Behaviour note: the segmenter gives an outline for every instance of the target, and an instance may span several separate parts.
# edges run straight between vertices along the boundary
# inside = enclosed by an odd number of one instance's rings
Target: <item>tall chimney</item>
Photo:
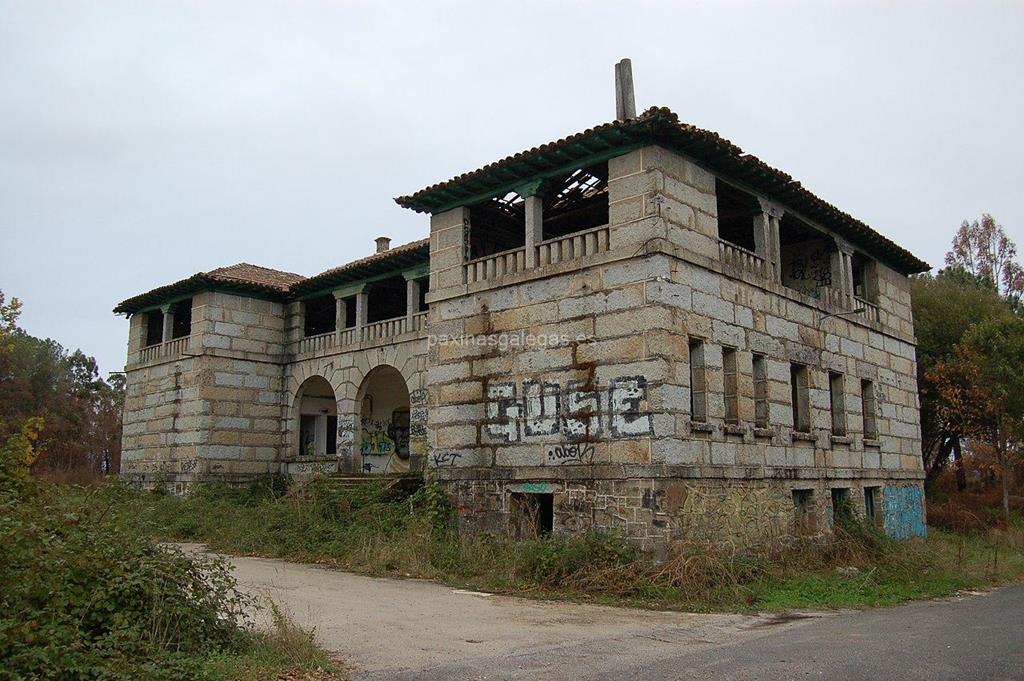
[[[616,110],[616,119],[622,121],[636,117],[636,112],[631,62],[627,57],[619,61],[615,66]]]
[[[382,253],[387,251],[390,249],[390,245],[391,239],[385,236],[375,238],[376,248],[376,253]]]

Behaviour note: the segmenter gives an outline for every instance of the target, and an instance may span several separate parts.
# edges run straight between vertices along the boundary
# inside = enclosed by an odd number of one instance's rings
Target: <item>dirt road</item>
[[[865,612],[777,616],[699,615],[544,602],[468,592],[421,580],[377,579],[306,565],[254,558],[232,558],[240,584],[248,591],[275,599],[305,628],[314,628],[319,644],[349,660],[357,679],[648,679],[787,679],[800,677],[942,679],[973,678],[1024,679],[1024,635],[1016,623],[1024,606],[1024,586],[1009,587],[988,594]]]

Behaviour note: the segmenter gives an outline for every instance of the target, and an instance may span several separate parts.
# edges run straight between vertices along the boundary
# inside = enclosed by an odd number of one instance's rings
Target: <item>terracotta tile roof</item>
[[[229,281],[239,281],[276,288],[286,292],[290,286],[306,279],[303,275],[282,271],[246,263],[239,263],[233,265],[212,270],[206,274],[213,278]]]
[[[427,263],[429,258],[429,239],[423,239],[362,258],[309,278],[296,274],[245,263],[240,263],[196,274],[171,284],[159,287],[121,302],[114,309],[115,313],[135,313],[205,290],[222,290],[284,302],[301,296],[326,290],[399,268],[407,268]]]
[[[475,170],[395,199],[399,205],[421,212],[440,212],[461,205],[469,205],[510,190],[530,179],[557,175],[588,160],[611,157],[640,146],[657,144],[689,156],[724,178],[742,182],[756,191],[827,227],[906,274],[928,271],[929,265],[862,222],[813,194],[787,174],[770,166],[714,132],[680,122],[677,115],[668,109],[655,107],[632,119],[607,123],[513,155]]]
[[[304,280],[291,287],[290,291],[295,297],[356,281],[364,277],[403,267],[411,267],[421,263],[426,265],[429,261],[429,237],[395,247],[383,252],[376,253],[329,270]]]

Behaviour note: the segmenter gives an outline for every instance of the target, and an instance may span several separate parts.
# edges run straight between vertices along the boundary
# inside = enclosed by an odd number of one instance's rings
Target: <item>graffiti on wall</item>
[[[571,442],[601,437],[604,433],[602,414],[607,417],[610,435],[615,438],[641,436],[653,434],[653,420],[650,411],[645,409],[647,398],[647,380],[641,376],[625,376],[611,380],[606,390],[598,390],[570,380],[564,390],[557,383],[549,382],[523,381],[521,398],[517,394],[517,385],[513,382],[492,383],[488,386],[487,423],[485,430],[490,437],[506,442],[517,442],[526,438],[563,435]]]
[[[337,438],[337,452],[338,456],[347,456],[352,454],[352,447],[355,440],[355,418],[351,416],[338,416]]]
[[[923,497],[922,489],[917,486],[887,486],[884,490],[884,527],[886,534],[894,538],[902,539],[927,536],[927,530],[924,520]]]
[[[546,459],[548,463],[556,465],[571,464],[586,464],[593,463],[595,452],[595,447],[590,443],[574,443],[553,445],[546,447]]]
[[[832,285],[831,254],[819,243],[811,242],[801,246],[795,245],[789,248],[785,254],[785,266],[783,272],[783,283],[788,287],[815,296],[819,288]]]

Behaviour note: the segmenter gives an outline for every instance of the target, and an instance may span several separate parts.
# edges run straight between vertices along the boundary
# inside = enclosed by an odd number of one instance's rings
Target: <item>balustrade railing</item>
[[[880,309],[878,305],[859,297],[854,296],[855,307],[860,308],[863,310],[860,314],[869,321],[876,322],[880,322]]]
[[[518,248],[468,261],[465,265],[467,283],[493,280],[507,274],[513,274],[525,269],[525,248]]]
[[[748,273],[760,277],[766,277],[768,273],[768,266],[765,259],[753,252],[724,240],[719,239],[719,246],[720,259],[726,269],[734,273]]]
[[[535,246],[536,252],[536,262],[538,267],[584,257],[608,251],[610,233],[608,225],[556,238],[543,241]]]
[[[332,330],[331,332],[305,337],[299,340],[298,350],[300,353],[313,351],[324,350],[334,346],[336,338],[336,333]]]
[[[186,352],[190,346],[190,336],[183,336],[166,342],[142,348],[139,355],[139,362],[142,363],[153,361],[165,357],[172,357]]]

